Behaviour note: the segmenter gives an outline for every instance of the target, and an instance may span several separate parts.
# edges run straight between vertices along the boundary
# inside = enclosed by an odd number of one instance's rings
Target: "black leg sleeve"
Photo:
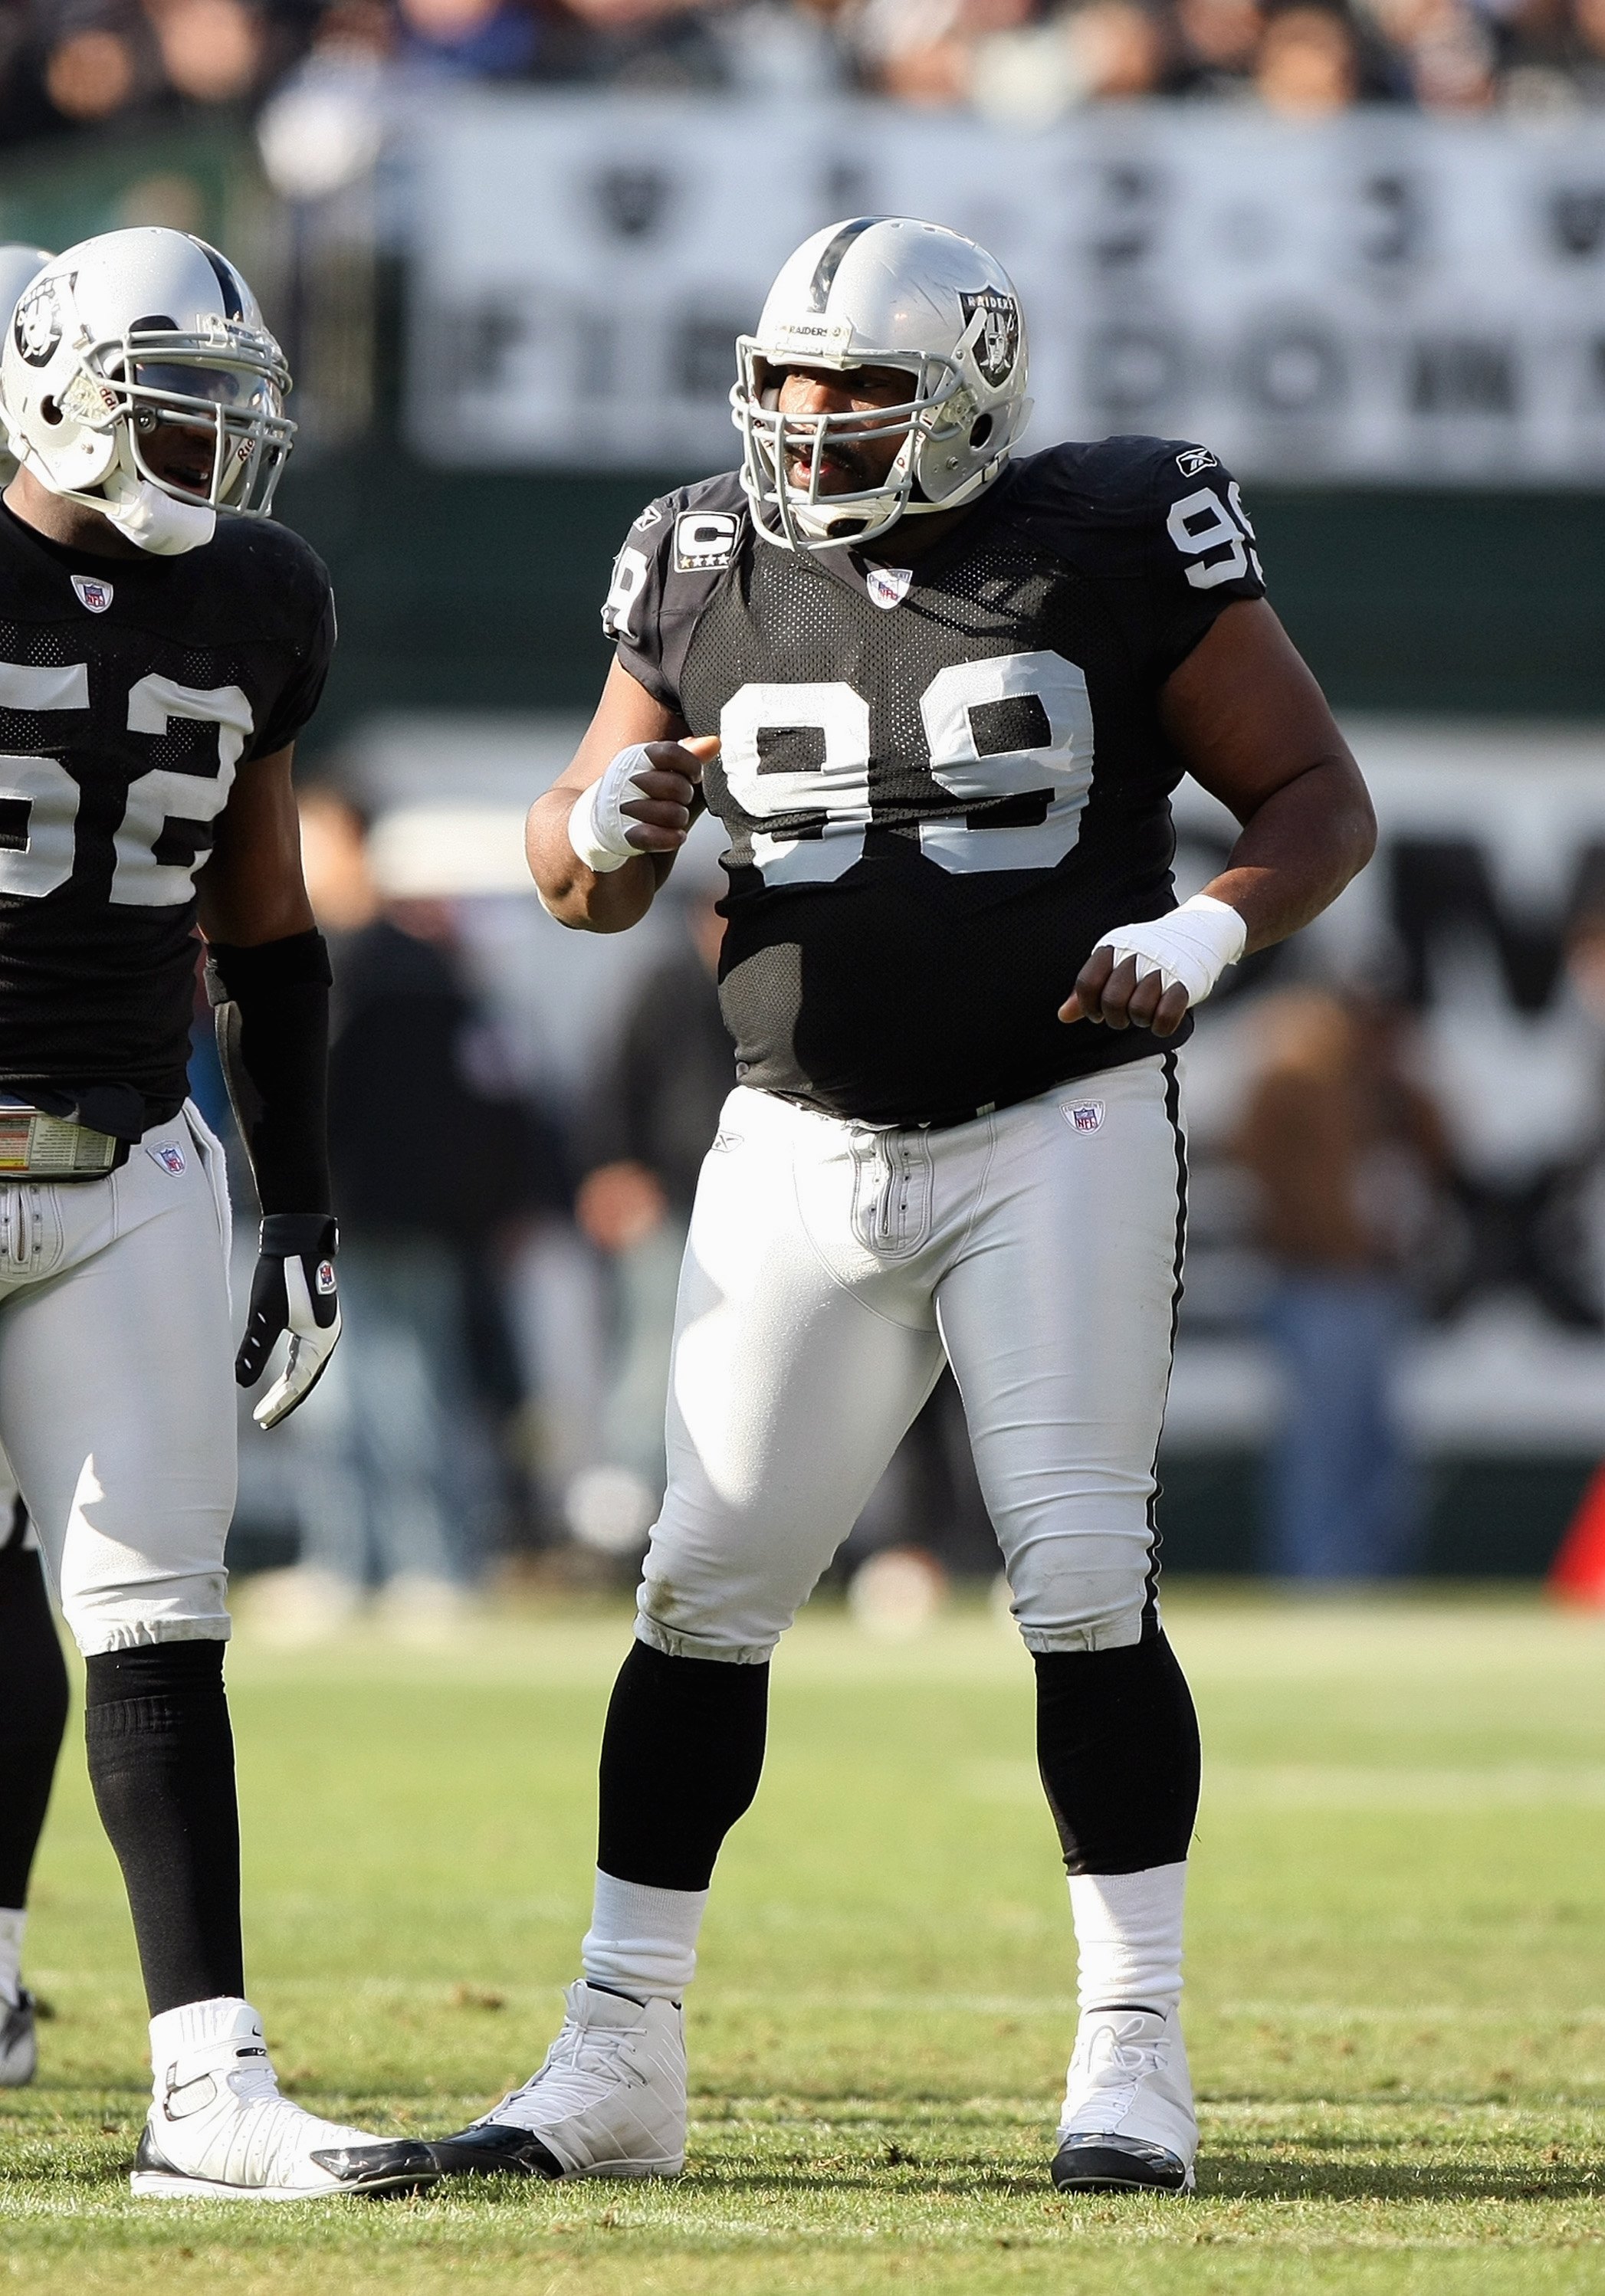
[[[243,1995],[239,1838],[233,1742],[222,1677],[224,1644],[216,1641],[181,1641],[96,1655],[86,1661],[86,1731],[89,1774],[101,1818],[122,1869],[152,2015],[200,1999]]]
[[[598,1866],[617,1879],[653,1887],[693,1890],[707,1888],[723,1837],[753,1801],[765,1751],[769,1667],[671,1657],[637,1642],[620,1672],[610,1703],[601,1753]]]
[[[68,1675],[50,1606],[39,1554],[13,1544],[0,1551],[0,1908],[21,1909],[26,1906],[29,1873],[45,1819],[68,1712]]]
[[[1178,1862],[1187,1857],[1198,1808],[1200,1776],[1199,1734],[1190,1692],[1169,1643],[1162,1634],[1134,1645],[1104,1652],[1035,1653],[1038,1697],[1038,1758],[1042,1780],[1070,1874],[1122,1874]]]

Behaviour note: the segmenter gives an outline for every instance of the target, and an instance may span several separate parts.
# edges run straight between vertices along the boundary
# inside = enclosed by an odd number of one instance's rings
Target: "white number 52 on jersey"
[[[226,806],[239,758],[254,726],[250,702],[236,685],[200,690],[152,673],[137,680],[128,696],[127,726],[131,733],[164,737],[175,719],[198,721],[217,727],[216,763],[197,772],[155,768],[130,781],[124,814],[114,833],[115,857],[110,898],[113,906],[158,907],[181,905],[191,897],[194,875],[210,849],[210,827]],[[79,784],[55,758],[40,755],[0,755],[0,894],[41,898],[68,882],[76,861]],[[0,707],[37,714],[89,708],[87,664],[45,668],[0,662]]]

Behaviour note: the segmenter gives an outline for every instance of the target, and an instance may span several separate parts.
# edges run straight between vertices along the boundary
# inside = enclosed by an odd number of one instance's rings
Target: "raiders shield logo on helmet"
[[[29,365],[43,366],[48,363],[61,340],[62,331],[60,307],[54,283],[47,280],[27,291],[17,307],[13,323],[15,341],[21,357]]]
[[[975,342],[975,362],[985,381],[995,387],[1003,383],[1015,365],[1019,348],[1020,327],[1018,306],[1013,297],[989,288],[976,293],[960,292],[959,299],[968,332],[978,310],[986,315]]]

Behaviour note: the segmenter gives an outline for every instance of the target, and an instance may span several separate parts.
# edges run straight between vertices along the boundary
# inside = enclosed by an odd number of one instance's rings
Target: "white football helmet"
[[[267,516],[296,428],[281,411],[291,381],[284,359],[241,274],[226,258],[200,240],[169,228],[143,227],[111,232],[79,243],[47,263],[21,294],[0,356],[0,414],[18,459],[50,491],[99,511],[144,548],[168,554],[210,540],[218,507]],[[212,473],[204,494],[166,480],[147,463],[141,442],[163,423],[210,432]]]
[[[0,315],[8,327],[18,299],[40,268],[53,259],[48,251],[22,243],[0,243]],[[0,491],[9,485],[17,473],[17,459],[4,445],[4,425],[0,422]]]
[[[731,393],[732,418],[745,439],[742,480],[760,535],[784,546],[809,550],[863,544],[884,533],[902,516],[951,510],[975,498],[997,479],[1028,417],[1026,338],[1018,297],[1002,266],[975,243],[936,225],[902,217],[864,217],[835,224],[809,238],[786,262],[768,296],[755,334],[737,338],[738,380]],[[912,381],[906,403],[872,414],[781,414],[778,402],[783,371],[794,365],[844,373],[861,365],[907,369]],[[884,436],[901,418],[907,434],[885,481],[871,490],[831,494],[819,491],[820,463],[827,443]],[[810,461],[806,485],[787,479],[787,459],[801,455]]]

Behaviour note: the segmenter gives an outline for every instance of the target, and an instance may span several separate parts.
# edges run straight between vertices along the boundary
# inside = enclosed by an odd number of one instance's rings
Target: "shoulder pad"
[[[1087,525],[1121,525],[1145,521],[1176,492],[1218,465],[1218,459],[1209,448],[1189,441],[1127,434],[1090,443],[1066,443],[1020,461],[1012,497],[1022,510],[1058,510]]]

